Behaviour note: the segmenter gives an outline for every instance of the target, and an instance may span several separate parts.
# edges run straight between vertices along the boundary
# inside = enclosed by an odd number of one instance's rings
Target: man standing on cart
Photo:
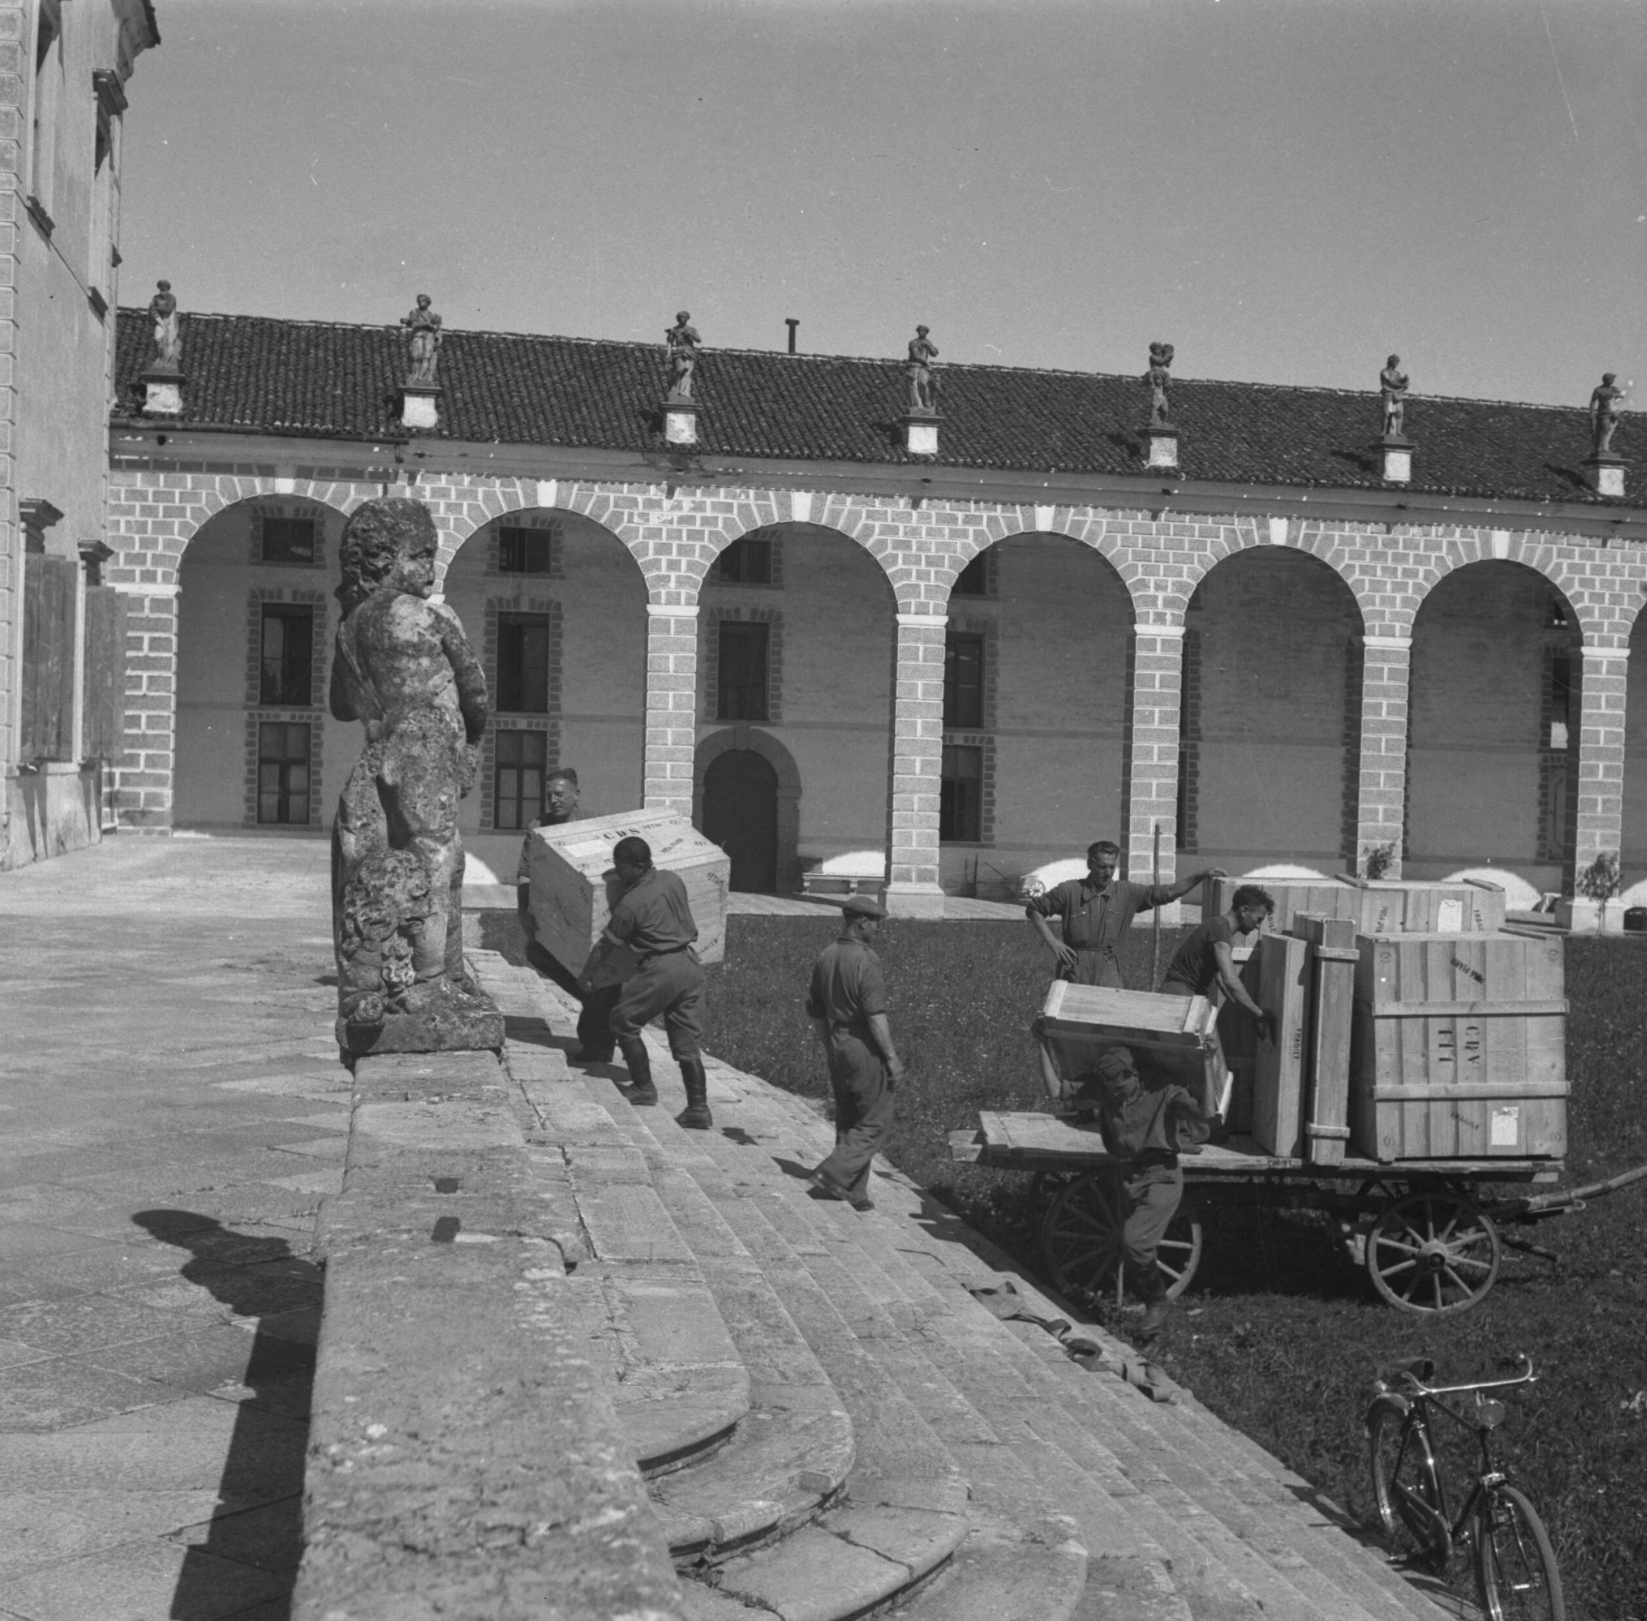
[[[1221,869],[1205,869],[1170,885],[1138,884],[1115,876],[1122,855],[1118,844],[1098,840],[1087,850],[1087,877],[1065,881],[1029,901],[1025,915],[1057,963],[1056,978],[1079,984],[1125,988],[1116,953],[1118,944],[1137,913],[1180,899],[1207,878],[1225,876]],[[1054,934],[1050,919],[1059,920],[1062,934]]]

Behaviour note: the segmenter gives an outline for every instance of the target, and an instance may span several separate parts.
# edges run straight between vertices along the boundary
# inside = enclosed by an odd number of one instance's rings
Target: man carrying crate
[[[1131,1049],[1114,1046],[1097,1057],[1094,1072],[1079,1078],[1078,1102],[1095,1108],[1106,1151],[1122,1164],[1125,1211],[1121,1252],[1135,1290],[1146,1307],[1137,1338],[1146,1344],[1160,1333],[1170,1310],[1166,1282],[1156,1262],[1158,1248],[1182,1200],[1183,1174],[1178,1162],[1179,1151],[1206,1142],[1213,1122],[1198,1099],[1168,1076],[1152,1072],[1141,1076]]]
[[[1118,844],[1100,840],[1087,848],[1088,876],[1066,881],[1027,902],[1026,917],[1057,963],[1056,977],[1079,984],[1125,988],[1115,950],[1136,913],[1180,899],[1207,878],[1224,876],[1222,869],[1206,869],[1169,886],[1139,884],[1115,877],[1121,854]],[[1049,919],[1059,919],[1062,937],[1053,933]]]

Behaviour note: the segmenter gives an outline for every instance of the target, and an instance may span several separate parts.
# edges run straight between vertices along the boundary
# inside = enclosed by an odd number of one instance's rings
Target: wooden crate
[[[1352,1140],[1360,1151],[1380,1160],[1562,1156],[1566,1148],[1565,1012],[1562,942],[1507,934],[1362,935],[1358,939],[1350,1076]]]
[[[530,830],[527,843],[531,909],[539,944],[572,975],[580,973],[620,894],[612,867],[612,850],[621,837],[641,836],[652,849],[654,866],[677,873],[685,882],[692,913],[699,931],[696,951],[705,963],[719,962],[724,957],[726,904],[731,859],[677,814],[659,810],[623,813]],[[623,954],[605,978],[614,982],[634,972],[634,960]]]
[[[1250,1134],[1265,1152],[1295,1158],[1303,1154],[1303,1096],[1309,1020],[1309,948],[1305,941],[1292,936],[1266,934],[1259,937],[1254,958],[1257,986],[1254,998],[1274,1020],[1272,1039],[1257,1042],[1254,1057]]]
[[[1239,1003],[1229,999],[1218,1007],[1216,1025],[1228,1078],[1228,1095],[1223,1101],[1224,1122],[1232,1135],[1247,1135],[1252,1130],[1257,1054],[1259,1043],[1256,1022]],[[1259,961],[1256,945],[1250,943],[1244,946],[1232,946],[1232,955],[1242,982],[1250,995],[1257,1001],[1260,992]]]
[[[1294,930],[1310,947],[1310,1011],[1305,1092],[1304,1158],[1312,1165],[1331,1167],[1343,1164],[1348,1144],[1349,1078],[1356,967],[1359,960],[1355,927],[1351,920],[1301,913],[1294,918]]]
[[[1444,883],[1364,880],[1341,875],[1331,878],[1305,880],[1228,877],[1206,880],[1202,886],[1202,920],[1229,912],[1236,891],[1249,883],[1265,890],[1277,903],[1268,928],[1279,933],[1295,933],[1294,920],[1299,913],[1352,920],[1359,933],[1376,934],[1409,932],[1460,933],[1497,932],[1504,927],[1506,894],[1499,885],[1472,880]]]
[[[1199,1099],[1217,1098],[1225,1070],[1217,1036],[1215,1011],[1205,997],[1187,998],[1053,981],[1039,1020],[1042,1046],[1058,1073],[1067,1081],[1093,1070],[1100,1053],[1117,1046],[1128,1047],[1138,1059],[1170,1074]]]

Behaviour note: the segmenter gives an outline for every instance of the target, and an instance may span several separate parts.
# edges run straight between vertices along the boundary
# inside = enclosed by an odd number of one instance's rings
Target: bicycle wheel
[[[1452,1544],[1435,1463],[1426,1431],[1420,1425],[1407,1425],[1409,1409],[1405,1403],[1382,1396],[1374,1401],[1367,1416],[1373,1492],[1380,1528],[1393,1555],[1443,1570],[1451,1558]]]
[[[1476,1572],[1480,1596],[1491,1621],[1565,1621],[1564,1601],[1555,1556],[1546,1528],[1526,1496],[1515,1487],[1503,1483],[1486,1491],[1476,1518]]]

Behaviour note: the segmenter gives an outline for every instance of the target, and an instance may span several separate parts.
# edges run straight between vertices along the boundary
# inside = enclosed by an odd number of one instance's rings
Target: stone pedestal
[[[1625,496],[1625,463],[1622,458],[1610,456],[1591,456],[1583,464],[1586,480],[1592,490],[1606,497],[1621,498]]]
[[[1387,435],[1380,439],[1378,448],[1381,461],[1381,478],[1385,483],[1404,484],[1410,483],[1413,443],[1401,436]]]
[[[1143,430],[1146,442],[1146,465],[1151,468],[1176,470],[1179,466],[1178,449],[1179,431],[1174,427],[1163,424],[1151,424]]]
[[[665,443],[676,446],[694,446],[698,441],[696,419],[698,407],[697,402],[689,400],[666,399],[661,406]]]
[[[422,430],[434,429],[438,425],[439,417],[438,403],[442,390],[438,385],[406,382],[401,387],[401,425],[407,429]]]
[[[145,388],[144,414],[177,416],[182,414],[183,404],[181,393],[185,380],[181,372],[152,369],[142,373],[140,378]]]
[[[939,424],[941,419],[936,412],[912,412],[903,418],[907,453],[918,455],[937,455],[939,450]]]
[[[335,1023],[335,1036],[340,1050],[352,1058],[373,1054],[484,1051],[501,1051],[505,1041],[505,1018],[488,996],[439,982],[420,1003],[414,994],[412,1007],[387,1011],[380,1020],[339,1017]]]

